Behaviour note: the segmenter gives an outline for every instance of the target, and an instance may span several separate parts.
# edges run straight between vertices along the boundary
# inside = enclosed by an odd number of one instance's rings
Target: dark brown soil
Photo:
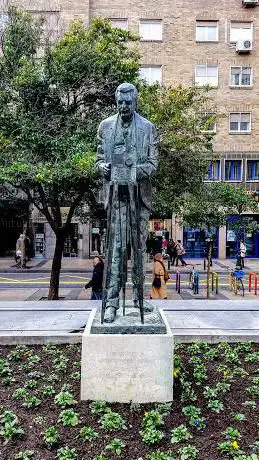
[[[24,435],[14,438],[4,445],[4,439],[0,434],[0,460],[14,460],[17,453],[27,449],[35,451],[32,460],[52,460],[56,458],[58,449],[63,446],[76,449],[77,460],[92,460],[103,452],[105,459],[146,460],[148,455],[155,451],[170,452],[173,459],[180,459],[178,449],[189,444],[194,445],[199,451],[198,460],[217,460],[234,457],[221,454],[217,448],[218,443],[225,441],[224,430],[229,427],[237,428],[242,435],[238,443],[245,455],[259,452],[251,447],[259,438],[259,389],[257,394],[251,394],[246,390],[253,385],[252,379],[259,376],[259,357],[252,363],[244,361],[246,357],[253,352],[259,352],[259,346],[251,343],[251,349],[246,351],[240,343],[227,348],[223,346],[206,346],[198,348],[191,345],[182,345],[175,353],[179,355],[182,363],[180,370],[181,379],[190,382],[197,397],[196,401],[182,400],[182,388],[179,377],[175,379],[174,400],[170,413],[164,416],[164,425],[160,428],[166,437],[154,446],[143,443],[140,435],[141,425],[145,413],[157,406],[149,405],[134,407],[129,405],[115,404],[108,405],[112,410],[117,412],[125,419],[127,430],[107,431],[102,428],[99,422],[101,414],[92,414],[88,402],[80,402],[80,380],[74,380],[70,375],[80,371],[79,363],[81,346],[55,346],[54,356],[48,354],[42,346],[27,347],[22,353],[21,361],[8,360],[12,374],[11,375],[16,381],[7,386],[5,380],[6,374],[1,376],[1,360],[18,347],[0,347],[0,415],[7,410],[14,412],[18,418],[19,424],[24,430]],[[54,402],[55,396],[42,396],[41,391],[45,384],[52,385],[57,395],[64,384],[70,384],[72,393],[79,403],[72,406],[79,415],[80,423],[74,427],[64,427],[58,420],[61,409]],[[225,409],[218,414],[208,408],[208,400],[203,396],[204,386],[214,387],[219,382],[230,382],[231,386],[230,391],[218,397]],[[23,399],[14,399],[12,395],[15,389],[23,387],[29,380],[37,380],[38,384],[36,389],[29,389],[30,394],[39,397],[42,403],[34,409],[22,407]],[[206,428],[199,430],[189,425],[187,416],[182,413],[182,408],[191,405],[199,407],[206,422]],[[181,424],[187,425],[193,436],[191,440],[171,445],[170,438],[170,431]],[[47,448],[42,434],[49,425],[56,425],[60,430],[61,439],[58,445],[51,449]],[[194,364],[189,362],[191,357],[199,357],[206,367],[207,380],[200,383],[193,374]],[[86,442],[77,437],[82,426],[90,426],[100,434],[96,441]],[[105,448],[108,442],[115,438],[119,438],[127,445],[121,455],[111,454]],[[53,370],[54,359],[63,353],[69,360],[65,371]],[[41,361],[26,370],[30,353],[40,356]],[[247,407],[242,404],[249,399],[255,401],[256,408]],[[246,421],[236,421],[234,417],[239,412],[246,416]],[[238,373],[237,366],[246,371],[247,375],[241,377],[233,374]],[[29,372],[42,372],[39,379],[28,376]],[[58,377],[58,381],[48,384],[47,379],[54,374]],[[217,352],[214,358],[207,357],[206,353],[216,348]],[[239,364],[231,354],[232,350],[238,350]],[[45,418],[42,425],[37,423],[39,415]],[[227,367],[219,371],[220,365]]]

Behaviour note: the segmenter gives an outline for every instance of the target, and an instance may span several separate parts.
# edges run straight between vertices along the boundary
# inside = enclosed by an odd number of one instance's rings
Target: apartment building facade
[[[93,18],[102,16],[110,19],[114,26],[127,29],[140,35],[141,65],[141,76],[151,83],[157,81],[165,85],[208,85],[212,86],[211,95],[215,104],[215,110],[225,115],[210,129],[215,132],[214,147],[218,159],[211,164],[207,179],[213,181],[225,181],[236,184],[241,184],[250,192],[259,192],[259,6],[258,0],[166,0],[159,2],[152,0],[57,0],[14,0],[14,4],[22,6],[35,15],[42,14],[46,16],[47,21],[46,25],[54,38],[60,36],[72,19],[80,19],[87,25]],[[167,228],[174,238],[182,238],[190,256],[202,256],[205,245],[206,235],[203,229],[181,229],[174,220],[170,222],[156,222],[152,229],[160,233]],[[214,229],[216,239],[215,256],[222,258],[234,256],[236,243],[234,232],[226,228]],[[247,234],[246,239],[249,257],[259,257],[259,234]],[[2,20],[6,7],[6,1],[2,1]],[[87,241],[87,251],[91,249],[91,242]],[[93,236],[98,233],[95,224]],[[81,240],[86,238],[86,229]],[[96,238],[90,235],[93,242]]]

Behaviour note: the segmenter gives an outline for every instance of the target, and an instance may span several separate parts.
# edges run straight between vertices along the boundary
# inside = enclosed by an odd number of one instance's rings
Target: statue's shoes
[[[107,323],[112,323],[114,321],[116,314],[116,308],[114,307],[107,307],[106,311],[105,312],[104,322]]]
[[[154,308],[152,305],[145,303],[144,304],[143,306],[144,312],[151,312],[155,309]],[[139,306],[138,301],[134,300],[134,307],[139,309]]]

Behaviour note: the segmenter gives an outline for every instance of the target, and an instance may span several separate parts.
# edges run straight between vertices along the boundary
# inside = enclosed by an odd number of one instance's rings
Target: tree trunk
[[[207,299],[211,298],[210,297],[210,271],[211,265],[212,247],[212,242],[209,242],[208,252],[207,269]]]
[[[59,296],[59,283],[61,267],[62,257],[64,247],[65,237],[64,231],[61,231],[56,233],[56,242],[54,255],[52,265],[50,283],[49,291],[48,296],[48,300],[58,300]]]

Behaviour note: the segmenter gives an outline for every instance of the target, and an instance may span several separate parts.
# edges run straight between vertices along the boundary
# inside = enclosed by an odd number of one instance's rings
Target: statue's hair
[[[137,102],[138,97],[138,93],[137,89],[133,84],[124,82],[126,83],[124,83],[120,84],[117,88],[115,94],[115,98],[117,101],[118,94],[121,93],[132,93],[135,100]]]

